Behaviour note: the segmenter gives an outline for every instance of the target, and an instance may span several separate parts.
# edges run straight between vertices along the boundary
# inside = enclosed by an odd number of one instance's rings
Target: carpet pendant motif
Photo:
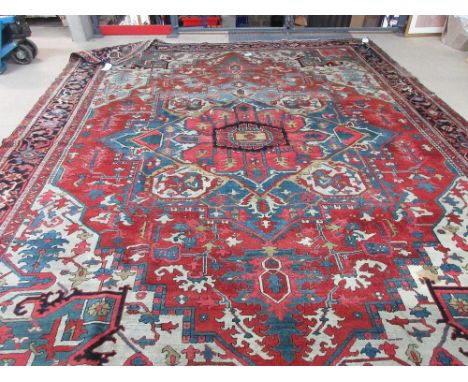
[[[443,123],[424,115],[420,105],[408,104],[395,89],[392,63],[379,51],[352,40],[341,42],[219,45],[173,45],[156,42],[85,53],[75,56],[81,79],[59,85],[80,90],[73,122],[54,136],[44,152],[48,164],[27,166],[33,153],[11,143],[13,162],[23,164],[21,171],[0,173],[6,181],[31,173],[28,187],[16,194],[4,185],[0,200],[2,231],[0,266],[0,365],[459,365],[468,364],[468,272],[467,222],[468,184],[462,150],[453,148],[447,123],[454,123],[453,131],[465,130],[467,123],[449,115]],[[100,71],[101,61],[115,62],[109,72]],[[43,127],[52,126],[55,117],[41,117]]]

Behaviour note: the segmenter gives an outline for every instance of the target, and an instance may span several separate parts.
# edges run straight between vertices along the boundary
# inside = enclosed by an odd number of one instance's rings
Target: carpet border
[[[50,102],[51,98],[55,95],[61,84],[67,77],[71,75],[73,71],[79,63],[78,61],[70,60],[62,70],[55,78],[52,83],[39,98],[23,118],[16,128],[12,132],[9,136],[3,139],[0,145],[0,165],[2,165],[5,158],[4,156],[8,150],[16,144],[23,132],[26,133],[25,129],[30,128],[32,121],[40,116],[39,111]]]
[[[443,111],[449,112],[453,118],[457,120],[465,132],[468,132],[468,123],[463,116],[455,110],[442,99],[434,92],[428,89],[426,85],[422,84],[418,78],[403,66],[393,59],[390,54],[384,51],[378,44],[371,40],[370,42],[371,48],[388,61],[388,63],[395,67],[398,71],[401,77],[410,80],[423,91],[428,95],[441,106],[446,110]],[[405,72],[409,74],[409,76],[402,76],[400,72]]]
[[[76,108],[80,104],[81,96],[97,72],[97,66],[71,56],[68,63],[34,105],[8,138],[4,139],[0,147],[0,181],[1,191],[0,196],[4,196],[0,201],[0,225],[3,225],[20,198],[22,193],[29,187],[31,181],[38,172],[51,148],[56,142],[63,129],[69,122]],[[42,118],[47,121],[56,122],[56,126],[42,127],[38,130],[45,134],[43,141],[39,139],[39,143],[47,142],[45,146],[41,146],[36,150],[34,139],[41,136],[37,134],[34,125]],[[50,116],[45,117],[48,106],[55,103],[62,107],[61,111],[66,110],[66,116]],[[11,174],[15,174],[15,166],[35,167],[20,174],[21,180],[9,182],[6,177]],[[28,151],[31,147],[36,157],[29,161],[22,161],[21,154]],[[78,82],[82,87],[78,90],[81,95],[77,98],[73,91],[78,91],[72,87]],[[73,86],[61,95],[62,90],[66,90],[67,83]],[[20,162],[15,161],[19,155]]]

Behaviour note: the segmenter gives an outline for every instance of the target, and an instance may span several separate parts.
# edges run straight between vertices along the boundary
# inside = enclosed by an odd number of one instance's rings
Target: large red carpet
[[[468,365],[468,346],[467,165],[467,123],[375,46],[349,40],[342,41],[183,45],[148,42],[78,53],[0,151],[0,363],[11,365]],[[105,62],[113,64],[110,70],[102,70]]]

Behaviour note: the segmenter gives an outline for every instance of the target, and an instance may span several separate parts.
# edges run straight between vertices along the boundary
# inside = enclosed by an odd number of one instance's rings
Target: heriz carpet
[[[183,45],[147,42],[74,54],[68,66],[1,150],[0,362],[16,365],[468,365],[468,311],[467,200],[467,123],[374,45],[348,40],[342,41]]]

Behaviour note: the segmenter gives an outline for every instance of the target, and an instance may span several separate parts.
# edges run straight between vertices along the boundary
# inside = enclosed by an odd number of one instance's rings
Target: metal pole
[[[82,42],[90,40],[94,35],[94,30],[90,15],[67,15],[66,17],[71,34],[72,40],[78,42]]]
[[[175,38],[179,36],[179,27],[178,16],[176,15],[170,15],[170,20],[172,28],[172,30],[171,34],[166,37],[172,38]]]

